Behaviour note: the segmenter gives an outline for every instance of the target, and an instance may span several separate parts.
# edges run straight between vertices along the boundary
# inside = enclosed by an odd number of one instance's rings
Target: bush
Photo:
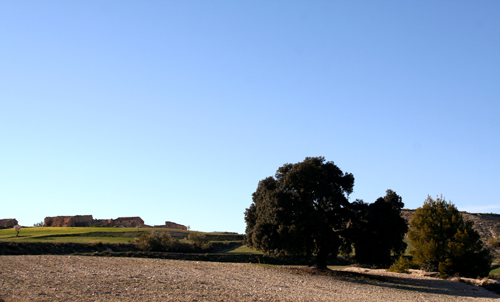
[[[500,248],[500,236],[496,236],[498,237],[493,237],[488,239],[488,246],[495,249]]]
[[[197,233],[189,233],[188,238],[188,240],[192,241],[193,245],[198,248],[202,250],[210,249],[211,245],[208,241],[205,234]]]
[[[168,233],[151,232],[150,234],[146,233],[141,235],[138,239],[136,243],[138,248],[144,251],[161,252],[171,251],[176,249],[176,245],[178,244],[178,240],[174,238]]]
[[[150,233],[143,233],[140,237],[135,239],[136,246],[143,251],[150,252],[174,252],[189,253],[195,251],[195,246],[191,244],[187,243],[182,243],[177,239],[173,237],[170,233],[160,232],[154,232]]]
[[[411,221],[411,229],[408,235],[414,247],[410,252],[413,257],[413,261],[426,271],[439,271],[442,277],[458,273],[462,276],[470,277],[474,278],[478,276],[482,277],[487,276],[490,270],[491,260],[489,250],[485,249],[478,233],[474,230],[472,221],[465,221],[456,207],[451,203],[446,201],[442,198],[433,199],[428,197],[423,206],[417,209]]]
[[[408,259],[402,256],[400,256],[400,258],[394,262],[394,264],[388,269],[387,270],[392,272],[403,273],[409,273],[409,269],[413,267],[413,266],[412,262]]]

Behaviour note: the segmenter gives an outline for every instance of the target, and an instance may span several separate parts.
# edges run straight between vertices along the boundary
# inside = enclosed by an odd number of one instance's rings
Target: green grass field
[[[134,238],[139,236],[144,233],[150,232],[154,229],[148,228],[126,228],[104,227],[35,227],[31,228],[22,228],[17,238],[16,233],[13,229],[4,229],[0,230],[0,241],[15,242],[64,242],[87,243],[99,242],[106,243],[127,243],[133,241]],[[166,231],[174,233],[187,233],[187,231],[175,229],[155,228],[154,231]]]
[[[492,266],[492,271],[491,269],[490,274],[496,275],[500,275],[500,264],[497,264]]]
[[[241,246],[227,252],[228,253],[233,253],[250,254],[254,254],[259,255],[264,253],[261,252],[251,248],[244,245]]]

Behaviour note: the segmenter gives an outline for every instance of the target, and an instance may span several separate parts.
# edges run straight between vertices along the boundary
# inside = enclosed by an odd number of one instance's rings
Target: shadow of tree
[[[471,285],[465,283],[447,280],[435,279],[419,279],[399,277],[387,276],[385,283],[372,284],[381,287],[393,288],[403,290],[414,291],[422,293],[430,293],[434,294],[476,298],[481,297],[491,297],[495,294],[500,299],[500,295],[483,289],[477,286]]]
[[[463,297],[482,298],[500,298],[500,295],[489,289],[479,287],[460,282],[438,279],[429,279],[409,278],[393,276],[382,276],[366,273],[350,272],[335,270],[313,270],[309,268],[289,268],[288,270],[301,274],[312,275],[319,275],[328,276],[348,282],[369,284],[373,286],[410,291],[420,293],[425,293]]]

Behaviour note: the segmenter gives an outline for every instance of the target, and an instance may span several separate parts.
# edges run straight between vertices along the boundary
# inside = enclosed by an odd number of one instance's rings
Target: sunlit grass
[[[35,227],[31,228],[21,228],[19,235],[25,237],[43,236],[47,235],[68,234],[72,234],[89,232],[91,228],[79,228],[47,227]],[[11,228],[7,229],[0,229],[0,240],[3,239],[16,236],[16,232]]]
[[[0,241],[33,242],[89,242],[118,243],[127,243],[135,237],[146,232],[157,231],[164,232],[166,231],[178,233],[188,233],[184,230],[161,228],[141,228],[105,227],[35,227],[31,228],[22,228],[17,238],[16,233],[12,228],[0,230]],[[78,236],[66,236],[62,237],[62,235],[73,235],[73,234]]]
[[[70,243],[100,243],[98,242],[105,243],[129,243],[133,242],[134,238],[128,237],[91,237],[79,236],[77,237],[58,237],[30,238],[22,240],[24,242],[48,242],[55,243],[53,242]]]
[[[406,256],[410,256],[410,255],[409,251],[413,249],[414,249],[414,248],[410,240],[408,239],[410,238],[406,238],[403,240],[407,243],[407,247],[404,255]]]
[[[233,250],[226,252],[229,253],[235,253],[252,254],[263,254],[263,253],[247,246],[243,245]]]
[[[492,271],[491,269],[490,274],[496,275],[500,275],[500,263],[498,263],[492,266]]]

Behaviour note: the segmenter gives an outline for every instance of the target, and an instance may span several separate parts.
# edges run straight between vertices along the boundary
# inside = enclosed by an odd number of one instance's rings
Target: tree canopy
[[[405,252],[407,245],[404,241],[404,237],[408,230],[408,226],[406,221],[401,215],[401,210],[404,206],[401,197],[391,190],[386,190],[386,197],[381,197],[371,204],[366,204],[361,201],[357,201],[353,203],[353,208],[355,212],[352,223],[353,227],[353,231],[351,235],[354,247],[356,261],[363,264],[380,265],[385,266],[390,265],[393,261],[393,257],[398,257]]]
[[[274,177],[268,177],[260,181],[256,190],[252,195],[253,202],[245,212],[246,228],[246,240],[247,244],[270,255],[279,255],[310,256],[316,253],[316,267],[325,269],[328,256],[332,254],[336,256],[340,247],[343,243],[342,235],[346,228],[350,215],[348,196],[352,192],[354,184],[354,178],[352,174],[342,172],[332,161],[325,161],[324,157],[307,157],[304,161],[294,164],[286,164],[279,168]]]
[[[491,260],[489,250],[485,249],[478,233],[474,230],[472,221],[465,221],[463,217],[456,207],[450,202],[446,202],[444,198],[437,198],[434,200],[429,196],[422,207],[417,209],[411,220],[411,229],[408,234],[411,241],[415,249],[409,252],[413,255],[413,261],[419,265],[424,269],[430,271],[438,270],[443,275],[459,274],[468,277],[487,276],[490,270]]]

